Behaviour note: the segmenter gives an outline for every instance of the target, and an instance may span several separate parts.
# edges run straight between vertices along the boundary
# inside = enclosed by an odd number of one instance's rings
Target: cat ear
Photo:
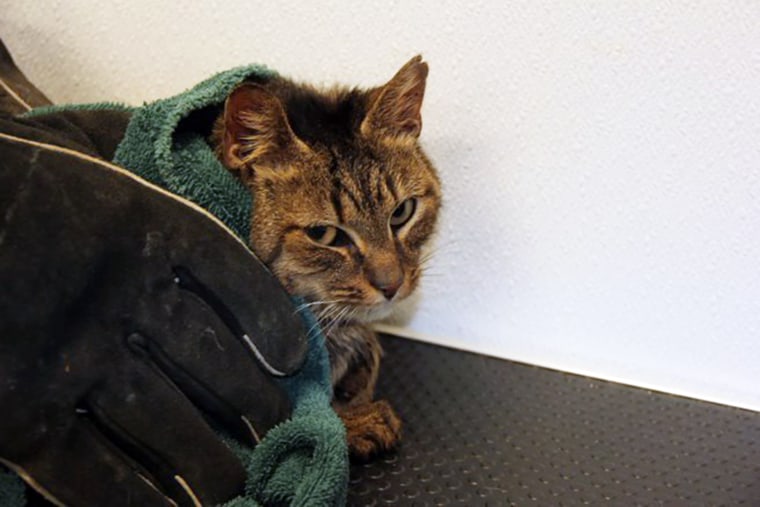
[[[422,61],[422,57],[418,55],[405,64],[388,83],[372,92],[369,110],[361,125],[360,130],[365,137],[378,137],[388,141],[405,143],[414,142],[420,133],[422,125],[420,110],[422,105],[428,71],[428,64]]]
[[[283,165],[309,148],[294,134],[289,124],[284,110],[278,98],[259,85],[247,83],[236,87],[225,101],[224,126],[222,141],[222,154],[225,165],[233,169],[240,169],[254,162],[274,167]]]

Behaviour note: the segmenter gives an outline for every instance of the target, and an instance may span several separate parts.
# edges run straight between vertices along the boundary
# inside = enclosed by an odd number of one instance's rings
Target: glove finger
[[[285,420],[290,414],[290,402],[282,388],[278,387],[270,375],[251,363],[242,346],[223,329],[214,330],[207,328],[194,332],[185,328],[182,340],[157,340],[135,333],[128,338],[130,347],[139,350],[169,378],[191,401],[236,438],[254,447],[275,424]]]
[[[297,313],[289,296],[269,271],[249,254],[244,258],[241,252],[226,251],[213,253],[216,260],[212,260],[210,245],[200,241],[195,250],[196,257],[191,268],[179,265],[174,268],[180,288],[195,294],[214,310],[262,367],[271,375],[284,376],[292,374],[300,368],[304,361],[307,348],[307,330],[303,321]]]
[[[120,449],[147,470],[160,488],[181,505],[198,502],[211,505],[221,503],[234,497],[243,491],[245,476],[244,468],[232,451],[221,441],[194,406],[172,382],[152,366],[136,357],[129,368],[133,374],[128,378],[112,380],[89,394],[82,405],[89,418],[100,431]]]
[[[140,297],[133,300],[132,315],[137,331],[144,338],[131,341],[131,346],[141,346],[154,363],[181,388],[192,401],[212,416],[236,437],[254,445],[270,428],[290,415],[290,402],[284,390],[275,383],[272,375],[260,362],[253,360],[250,351],[229,329],[214,307],[194,292],[186,290],[166,275],[165,280],[159,280]],[[184,278],[193,276],[187,271]]]
[[[149,201],[135,208],[139,214],[142,209],[147,210],[143,216],[129,218],[146,224],[146,229],[161,230],[161,238],[155,235],[145,241],[150,244],[142,250],[150,255],[162,255],[172,265],[182,288],[195,293],[215,310],[235,336],[242,341],[251,354],[273,375],[279,376],[293,374],[303,364],[307,348],[307,329],[302,319],[295,313],[292,301],[276,278],[245,245],[215,218],[202,210],[192,210],[179,199],[173,200],[155,192],[144,192],[134,198]]]
[[[34,489],[47,499],[57,505],[86,506],[107,506],[115,507],[140,505],[148,507],[177,505],[167,497],[141,472],[140,468],[120,454],[93,426],[84,421],[78,421],[37,453],[29,456],[21,463],[12,463],[2,460]]]

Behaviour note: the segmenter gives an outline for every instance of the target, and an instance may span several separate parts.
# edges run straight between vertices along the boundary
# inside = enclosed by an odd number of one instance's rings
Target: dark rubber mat
[[[397,338],[384,337],[385,354],[378,395],[391,401],[404,421],[404,441],[397,453],[364,465],[352,465],[348,504],[352,506],[379,505],[459,505],[474,506],[531,505],[698,506],[741,505],[760,506],[760,413],[711,404]]]

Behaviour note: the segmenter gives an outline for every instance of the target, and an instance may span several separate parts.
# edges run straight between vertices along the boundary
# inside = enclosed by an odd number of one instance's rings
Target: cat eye
[[[325,225],[326,226],[317,226],[306,228],[306,233],[308,237],[320,245],[334,247],[339,247],[348,245],[351,241],[347,233],[338,227]]]
[[[410,198],[398,205],[391,215],[389,221],[392,228],[399,228],[408,222],[415,212],[416,206],[416,199]]]

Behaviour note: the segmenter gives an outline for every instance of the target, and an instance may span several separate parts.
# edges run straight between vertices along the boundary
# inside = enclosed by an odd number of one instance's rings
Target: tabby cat
[[[422,123],[420,113],[429,66],[418,56],[409,61],[386,85],[366,90],[342,88],[322,90],[277,76],[237,87],[226,100],[224,110],[215,123],[212,141],[223,164],[249,188],[254,200],[250,245],[291,294],[303,297],[323,325],[331,361],[335,409],[345,423],[352,456],[364,459],[394,447],[400,438],[401,421],[386,400],[372,401],[382,351],[375,335],[367,323],[388,315],[395,303],[409,296],[417,286],[422,272],[423,248],[434,230],[441,200],[440,184],[434,168],[418,144]]]

